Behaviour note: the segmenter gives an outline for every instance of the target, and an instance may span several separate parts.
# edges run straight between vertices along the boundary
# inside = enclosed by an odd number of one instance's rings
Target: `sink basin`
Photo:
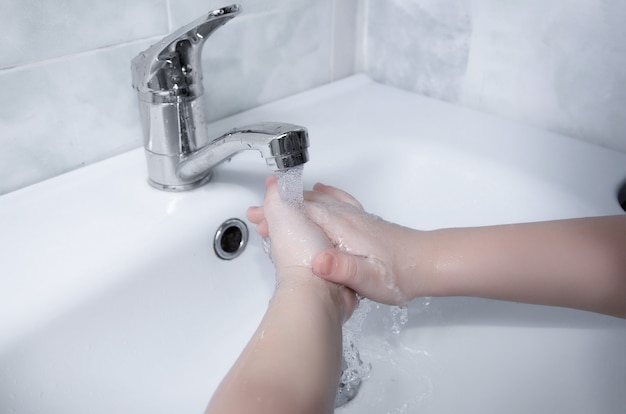
[[[212,183],[185,193],[160,192],[146,184],[145,162],[142,148],[0,197],[0,413],[200,413],[260,321],[273,288],[273,269],[263,250],[261,239],[252,231],[245,252],[231,261],[216,257],[212,240],[221,223],[231,218],[244,218],[247,206],[261,203],[267,169],[257,152],[242,153],[217,168]],[[519,124],[376,84],[361,74],[210,124],[211,137],[238,125],[273,119],[309,127],[311,160],[303,170],[306,188],[319,181],[347,189],[371,212],[390,220],[421,229],[481,225],[624,213],[617,199],[618,188],[626,178],[626,155]],[[573,310],[471,298],[417,299],[408,306],[409,321],[398,331],[389,329],[391,315],[387,306],[374,306],[362,328],[361,354],[373,367],[355,399],[336,411],[340,413],[591,413],[617,413],[626,409],[626,325],[622,319]]]

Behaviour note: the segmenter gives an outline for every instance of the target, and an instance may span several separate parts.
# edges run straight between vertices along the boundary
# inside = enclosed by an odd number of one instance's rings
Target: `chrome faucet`
[[[292,124],[273,122],[262,123],[236,128],[213,140],[209,140],[206,127],[203,93],[201,59],[202,47],[209,36],[217,29],[240,13],[240,6],[232,5],[212,11],[170,34],[135,57],[131,63],[133,88],[137,91],[148,167],[149,183],[158,189],[176,191],[192,189],[209,181],[214,167],[239,152],[250,149],[259,150],[269,166],[278,170],[290,168],[307,162],[309,141],[306,128]]]

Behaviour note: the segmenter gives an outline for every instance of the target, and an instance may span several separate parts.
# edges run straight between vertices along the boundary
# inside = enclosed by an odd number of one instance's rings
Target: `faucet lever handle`
[[[182,97],[194,98],[203,94],[202,82],[201,51],[205,41],[214,31],[236,16],[240,11],[240,5],[234,4],[210,12],[170,34],[135,57],[132,61],[132,84],[139,94],[141,99],[151,102],[171,102]]]

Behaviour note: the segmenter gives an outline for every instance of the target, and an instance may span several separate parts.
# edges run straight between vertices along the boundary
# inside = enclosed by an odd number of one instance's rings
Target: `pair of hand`
[[[273,246],[273,257],[280,279],[281,269],[291,266],[300,266],[323,279],[349,288],[360,295],[381,303],[401,306],[417,296],[475,296],[495,299],[583,309],[624,318],[624,292],[626,265],[624,249],[626,222],[624,215],[582,218],[531,223],[450,229],[422,232],[390,223],[365,212],[359,202],[348,194],[334,187],[316,184],[312,190],[304,193],[304,211],[290,210],[281,201],[274,180],[268,179],[268,191],[264,206],[249,209],[249,218],[263,237],[270,235]]]
[[[379,302],[395,305],[404,304],[415,296],[405,281],[407,272],[411,272],[414,266],[407,266],[402,256],[406,249],[401,244],[409,229],[385,221],[364,211],[360,203],[346,192],[330,186],[316,184],[312,190],[304,193],[304,212],[293,208],[282,201],[276,183],[276,178],[272,176],[266,181],[266,194],[263,207],[251,207],[248,211],[248,219],[257,225],[257,232],[263,237],[270,237],[272,249],[271,256],[277,271],[277,285],[308,282],[304,280],[295,280],[290,276],[294,268],[310,269],[314,274],[327,281],[347,287],[363,296]]]

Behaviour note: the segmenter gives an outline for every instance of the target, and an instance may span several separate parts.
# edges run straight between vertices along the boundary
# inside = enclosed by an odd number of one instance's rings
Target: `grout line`
[[[358,43],[357,49],[358,58],[358,62],[356,63],[357,71],[362,72],[367,72],[368,66],[368,37],[367,35],[368,31],[370,8],[370,0],[362,0],[362,12],[360,17],[359,38],[357,41]]]
[[[115,44],[103,46],[83,51],[76,52],[58,56],[11,66],[0,68],[0,74],[9,73],[41,67],[51,64],[60,63],[67,60],[71,60],[80,57],[93,55],[103,51],[113,50],[114,49],[150,41],[155,42],[162,38],[164,34],[158,34],[156,35],[142,38]]]
[[[336,76],[336,67],[335,69],[336,61],[335,57],[336,49],[336,44],[337,40],[336,37],[337,29],[336,31],[337,17],[337,1],[344,1],[342,0],[332,0],[331,13],[330,19],[331,19],[330,55],[329,76],[331,82],[335,80]]]
[[[166,0],[166,7],[165,12],[167,16],[167,22],[168,28],[166,32],[132,40],[119,42],[114,44],[106,45],[82,51],[74,52],[58,56],[12,65],[13,66],[0,67],[0,74],[9,73],[36,68],[39,67],[62,62],[64,60],[69,60],[83,56],[88,56],[102,51],[111,50],[119,47],[130,46],[148,41],[155,43],[172,30],[171,0]]]
[[[168,32],[171,32],[173,29],[173,20],[171,11],[172,9],[171,4],[171,0],[166,0],[166,9],[165,11],[167,16]]]

